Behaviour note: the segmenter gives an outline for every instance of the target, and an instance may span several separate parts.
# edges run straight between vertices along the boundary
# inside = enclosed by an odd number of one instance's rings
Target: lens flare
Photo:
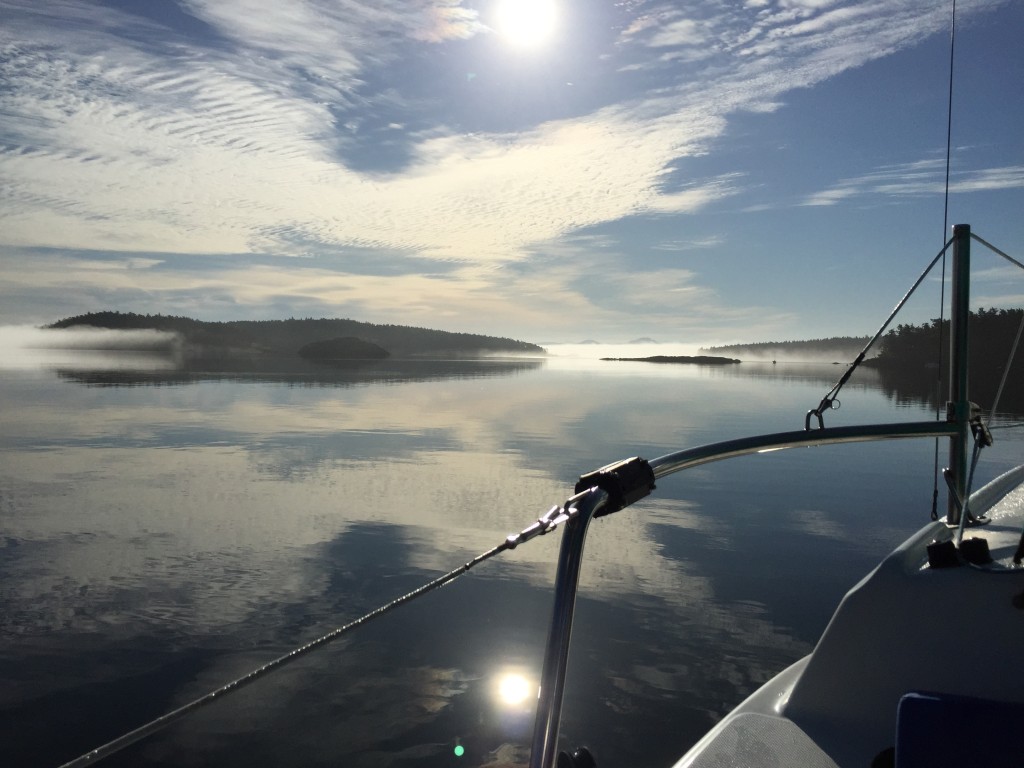
[[[523,703],[531,694],[531,686],[529,682],[523,675],[515,673],[507,673],[500,678],[498,682],[498,698],[503,704],[512,705],[517,705]]]

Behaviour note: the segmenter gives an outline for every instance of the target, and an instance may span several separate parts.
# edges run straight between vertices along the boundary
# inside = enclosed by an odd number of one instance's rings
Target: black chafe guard
[[[639,457],[633,457],[603,467],[581,476],[575,487],[575,492],[580,493],[596,486],[605,491],[609,497],[609,501],[602,509],[595,513],[594,517],[600,517],[620,510],[647,496],[655,487],[655,476],[653,470],[647,461]]]

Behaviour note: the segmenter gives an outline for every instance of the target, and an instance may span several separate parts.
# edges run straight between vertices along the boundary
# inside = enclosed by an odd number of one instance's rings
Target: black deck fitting
[[[608,494],[609,502],[593,516],[600,517],[620,510],[646,496],[655,488],[655,475],[648,462],[640,457],[633,457],[606,466],[581,476],[575,487],[575,492],[580,493],[596,485]]]

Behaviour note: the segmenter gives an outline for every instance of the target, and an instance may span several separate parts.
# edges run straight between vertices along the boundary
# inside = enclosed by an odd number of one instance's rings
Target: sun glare
[[[555,0],[499,0],[496,11],[496,30],[504,39],[518,46],[530,47],[539,45],[551,37],[557,24],[557,13]]]
[[[527,679],[522,675],[514,673],[510,673],[502,676],[498,682],[498,697],[501,702],[508,705],[516,705],[525,701],[531,695],[531,686]]]

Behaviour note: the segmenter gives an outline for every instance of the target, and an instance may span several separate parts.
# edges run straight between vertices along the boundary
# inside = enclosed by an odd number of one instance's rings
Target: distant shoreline
[[[731,358],[712,356],[673,356],[657,355],[657,356],[630,358],[599,358],[603,361],[639,362],[662,363],[689,364],[702,365],[726,365],[739,364],[741,360]]]
[[[96,337],[97,329],[112,331],[157,331],[175,338],[174,350],[186,358],[285,357],[326,362],[341,360],[422,357],[486,357],[496,355],[525,356],[545,356],[547,351],[537,345],[512,339],[478,334],[451,332],[410,326],[373,324],[344,318],[228,321],[201,321],[186,317],[141,314],[115,311],[102,311],[61,319],[45,328],[73,331],[87,328],[93,339],[75,339],[75,345],[104,343],[123,346],[122,342]],[[163,336],[160,343],[168,345],[168,336]],[[146,344],[151,346],[156,341],[147,338]]]

